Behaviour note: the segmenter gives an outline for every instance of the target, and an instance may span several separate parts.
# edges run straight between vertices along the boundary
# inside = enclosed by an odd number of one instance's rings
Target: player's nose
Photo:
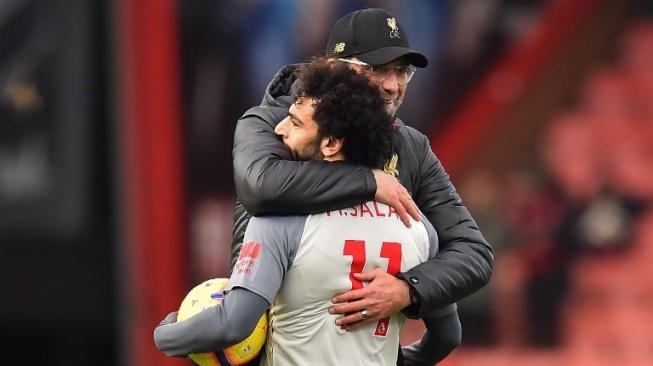
[[[283,137],[287,137],[287,133],[288,129],[287,128],[289,120],[289,117],[287,117],[278,123],[274,130],[275,134],[279,135]]]

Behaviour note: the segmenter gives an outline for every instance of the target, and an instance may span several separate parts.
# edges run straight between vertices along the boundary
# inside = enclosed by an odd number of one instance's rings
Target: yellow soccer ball
[[[225,349],[221,351],[196,354],[190,354],[189,357],[196,363],[202,366],[229,366],[242,365],[252,360],[259,354],[265,343],[267,334],[267,315],[263,314],[259,320],[253,332],[245,339],[241,342]],[[228,285],[228,279],[224,278],[217,278],[208,280],[196,286],[190,291],[182,302],[178,312],[177,321],[181,321],[187,319],[205,309],[217,305],[222,302],[223,296],[223,289]]]

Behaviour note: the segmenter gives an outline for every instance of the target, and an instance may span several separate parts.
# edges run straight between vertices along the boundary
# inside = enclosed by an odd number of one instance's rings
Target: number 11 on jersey
[[[352,284],[352,289],[360,289],[364,287],[362,282],[354,278],[354,273],[361,273],[367,261],[365,240],[345,240],[343,254],[347,256],[352,256],[352,262],[350,267],[349,278]],[[399,272],[401,267],[402,248],[400,243],[392,242],[383,242],[380,251],[379,257],[388,259],[388,264],[385,272],[393,275]],[[389,318],[385,318],[378,321],[375,333],[378,336],[386,336],[389,323]]]

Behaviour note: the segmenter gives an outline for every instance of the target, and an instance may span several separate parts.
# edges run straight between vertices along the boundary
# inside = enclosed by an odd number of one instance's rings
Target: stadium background
[[[364,5],[385,7],[405,25],[413,47],[427,54],[432,63],[413,80],[399,117],[431,136],[432,145],[495,250],[497,262],[490,286],[459,303],[464,333],[463,344],[443,365],[649,365],[653,360],[653,211],[653,65],[653,5],[650,1],[620,0],[305,1],[35,0],[1,0],[0,5],[0,352],[3,365],[187,365],[188,361],[167,358],[153,348],[152,329],[196,282],[227,274],[234,194],[231,172],[231,148],[234,123],[247,108],[259,102],[264,86],[280,66],[321,53],[330,27],[340,15]],[[414,338],[421,328],[413,322],[403,340]]]

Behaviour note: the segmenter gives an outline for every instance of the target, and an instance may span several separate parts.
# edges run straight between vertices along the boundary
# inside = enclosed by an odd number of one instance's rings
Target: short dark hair
[[[369,83],[367,78],[353,70],[345,64],[324,58],[317,58],[297,68],[298,81],[293,91],[293,98],[307,97],[315,100],[313,118],[317,124],[319,137],[332,137],[344,139],[343,151],[347,161],[375,168],[381,168],[391,155],[392,143],[393,119],[386,111],[384,101],[381,97],[377,88]]]

